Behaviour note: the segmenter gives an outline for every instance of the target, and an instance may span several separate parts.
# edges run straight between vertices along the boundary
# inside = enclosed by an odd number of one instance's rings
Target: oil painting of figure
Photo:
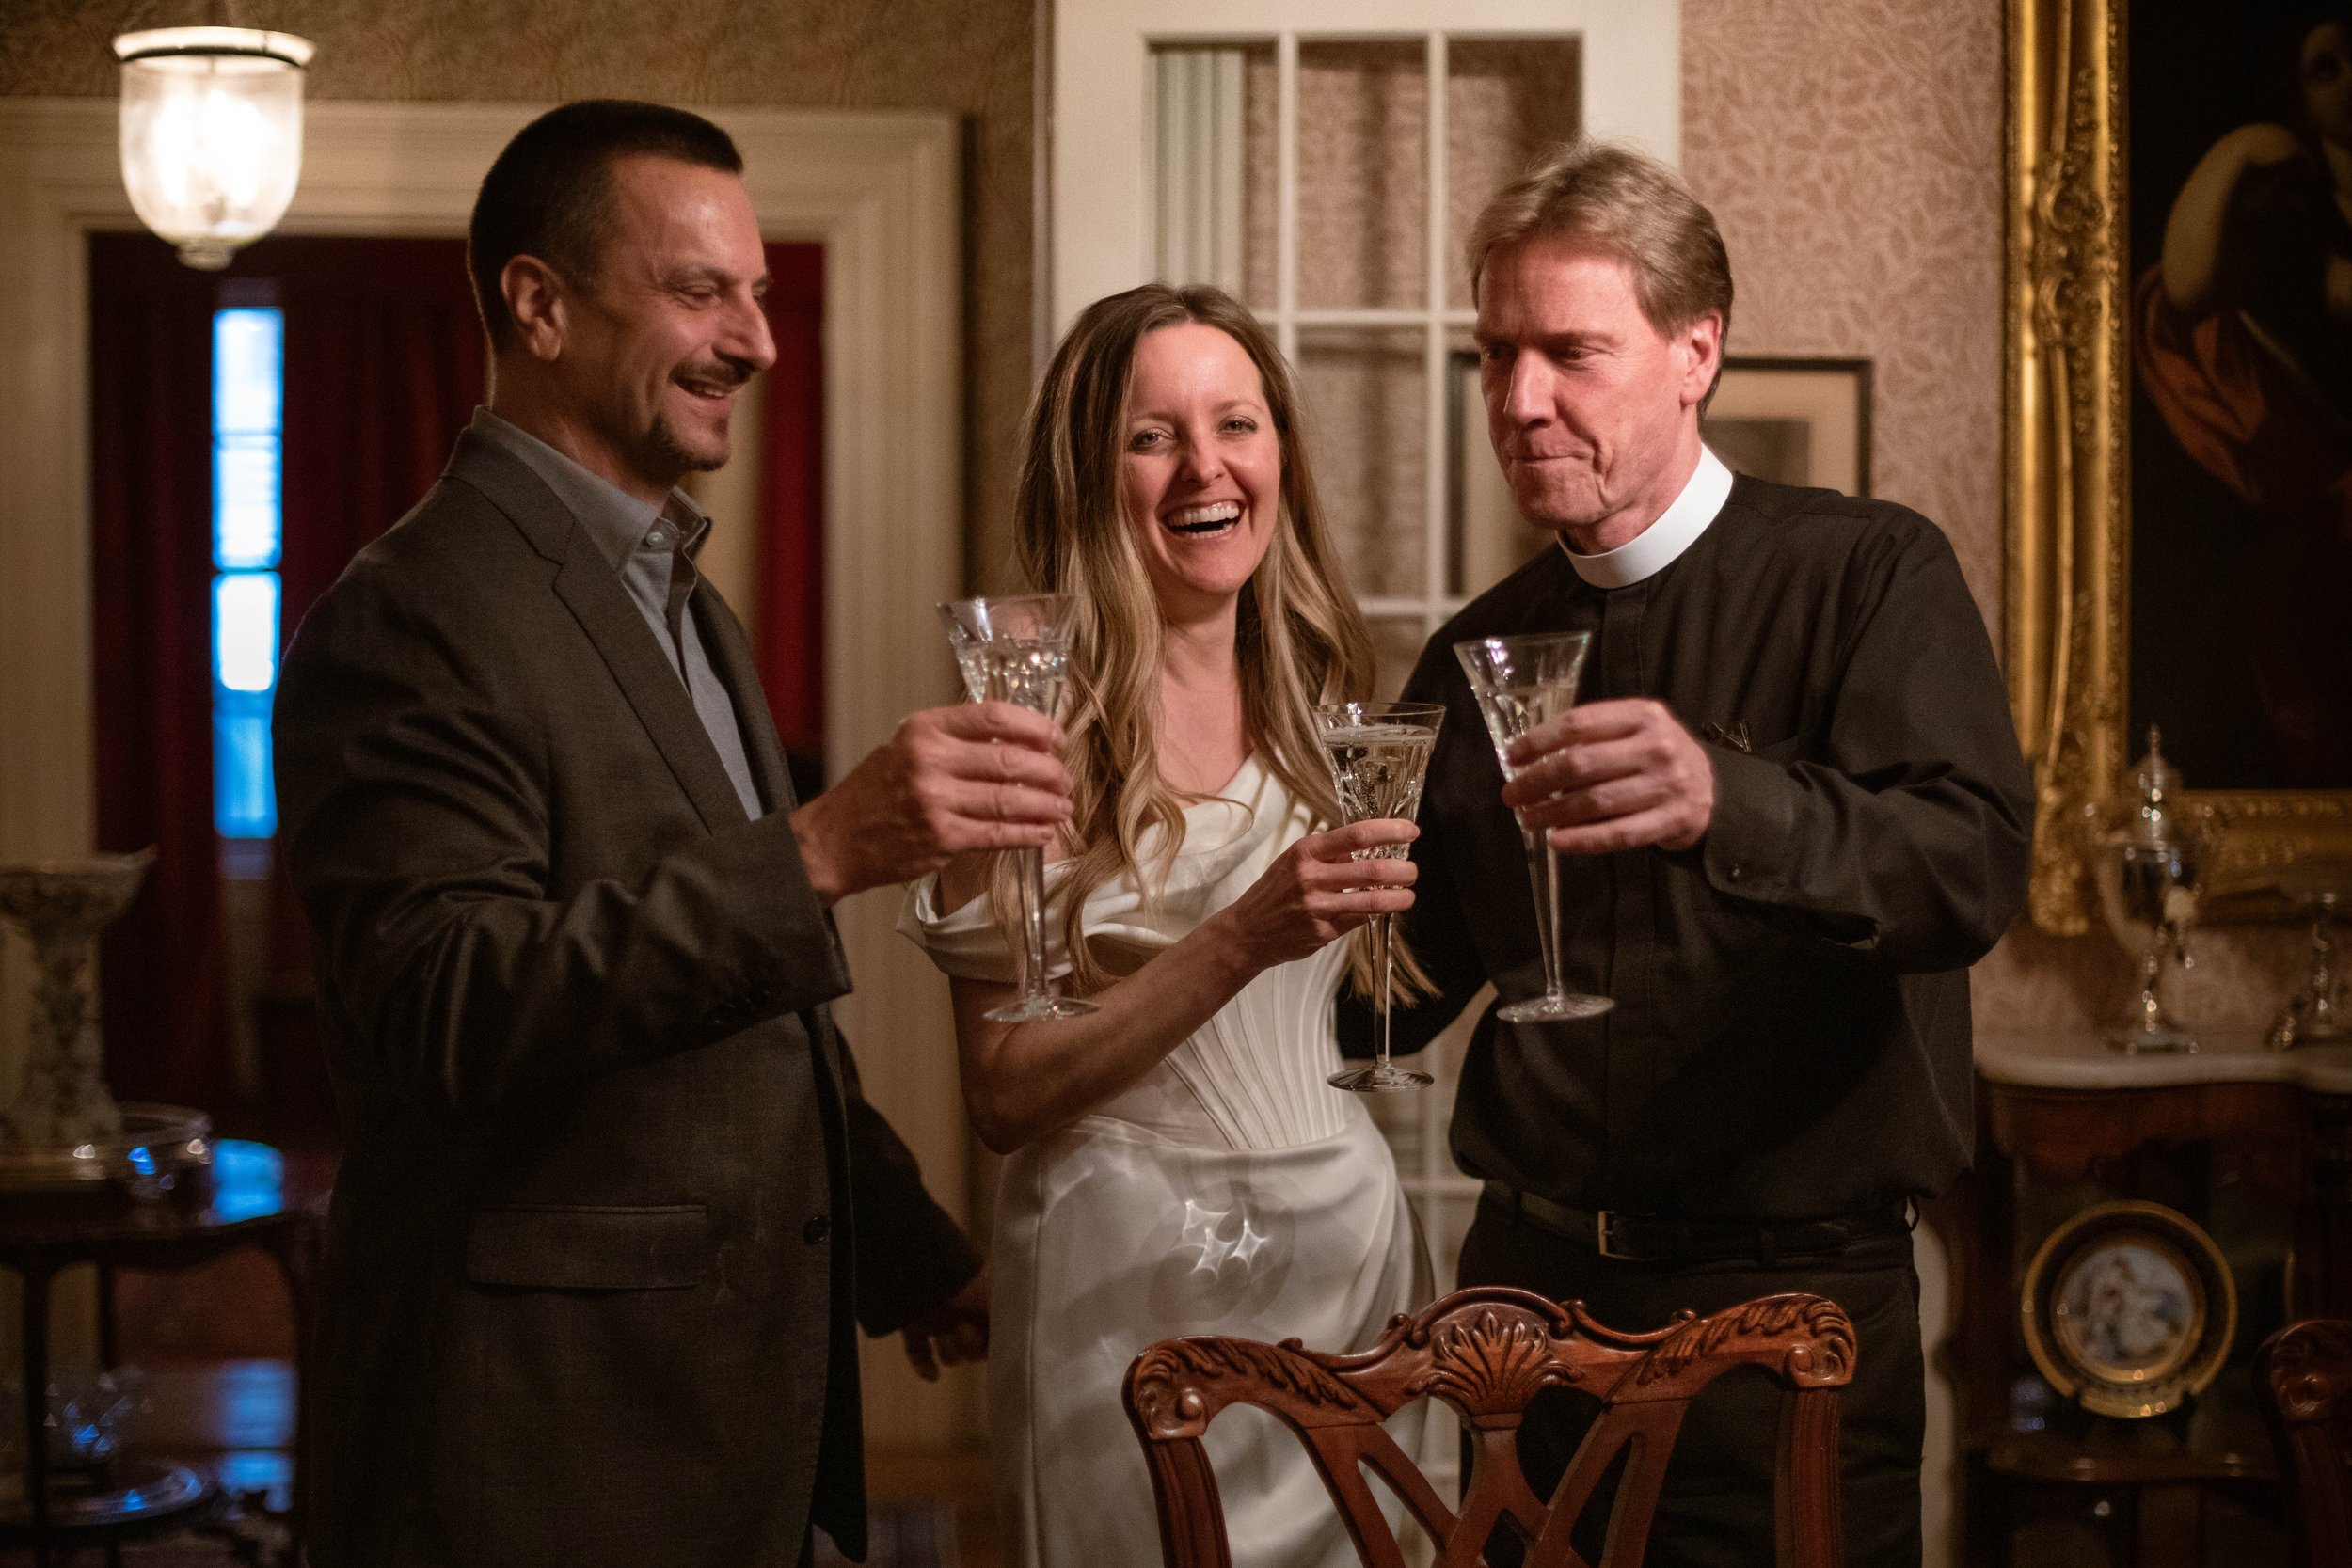
[[[2192,786],[2219,789],[2352,788],[2352,9],[2254,0],[2224,7],[2200,0],[2135,0],[2129,12],[2131,338],[2131,734],[2153,722]]]

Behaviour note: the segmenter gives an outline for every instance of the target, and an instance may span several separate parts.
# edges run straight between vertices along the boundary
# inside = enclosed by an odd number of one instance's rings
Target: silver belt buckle
[[[1613,1226],[1617,1217],[1612,1211],[1602,1210],[1596,1212],[1596,1243],[1599,1255],[1605,1258],[1621,1260],[1644,1260],[1628,1254],[1615,1250],[1612,1242]]]

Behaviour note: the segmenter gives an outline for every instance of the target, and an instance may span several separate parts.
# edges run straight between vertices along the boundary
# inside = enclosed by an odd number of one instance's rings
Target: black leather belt
[[[1616,1260],[1667,1263],[1749,1260],[1768,1267],[1782,1259],[1833,1253],[1856,1241],[1907,1233],[1910,1224],[1908,1205],[1805,1220],[1768,1222],[1686,1219],[1580,1210],[1500,1182],[1487,1181],[1485,1198],[1512,1211],[1526,1222]]]

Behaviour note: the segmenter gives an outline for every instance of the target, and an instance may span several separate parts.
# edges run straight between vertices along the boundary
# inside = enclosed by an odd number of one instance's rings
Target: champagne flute
[[[1333,770],[1343,822],[1416,818],[1428,764],[1444,709],[1435,705],[1347,703],[1319,706],[1314,711],[1319,736]],[[1427,1073],[1395,1068],[1391,1062],[1391,916],[1380,913],[1372,919],[1377,1051],[1375,1066],[1343,1070],[1327,1078],[1331,1085],[1357,1093],[1387,1093],[1424,1087],[1434,1081]],[[1357,860],[1406,858],[1410,846],[1396,844],[1354,852]]]
[[[1053,719],[1061,704],[1078,603],[1069,595],[1022,595],[959,600],[938,606],[972,702],[1011,702]],[[1022,997],[984,1014],[988,1020],[1009,1022],[1077,1016],[1098,1010],[1092,1002],[1057,995],[1045,971],[1043,848],[1021,849],[1019,890],[1023,943]]]
[[[1591,633],[1574,633],[1487,638],[1454,644],[1468,677],[1507,779],[1519,772],[1505,754],[1513,742],[1571,708]],[[1613,999],[1565,990],[1559,927],[1559,856],[1545,832],[1529,829],[1522,818],[1521,828],[1534,894],[1546,985],[1545,995],[1501,1006],[1495,1016],[1511,1022],[1570,1021],[1594,1017],[1613,1009]]]

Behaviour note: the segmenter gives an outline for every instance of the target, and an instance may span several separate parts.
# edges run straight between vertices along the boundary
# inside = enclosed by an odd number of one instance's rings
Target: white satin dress
[[[1344,942],[1262,974],[1137,1083],[1064,1130],[1018,1150],[1003,1166],[994,1235],[989,1391],[992,1446],[1011,1561],[1026,1568],[1152,1568],[1162,1560],[1148,1471],[1120,1399],[1129,1362],[1151,1342],[1182,1335],[1220,1334],[1271,1340],[1295,1336],[1315,1351],[1369,1349],[1393,1314],[1424,1305],[1431,1291],[1425,1255],[1389,1149],[1359,1100],[1325,1083],[1340,1065],[1332,1014],[1347,949]],[[1145,956],[1169,946],[1243,893],[1312,822],[1274,774],[1252,758],[1216,798],[1185,812],[1184,846],[1151,897],[1126,878],[1089,897],[1082,925],[1089,941]],[[1237,1406],[1217,1417],[1207,1434],[1237,1568],[1342,1568],[1358,1560],[1302,1446],[1267,1413]],[[932,878],[911,888],[899,925],[948,975],[1009,983],[1016,967],[984,898],[942,914]],[[1418,1453],[1422,1413],[1416,1405],[1391,1423],[1399,1444]]]

